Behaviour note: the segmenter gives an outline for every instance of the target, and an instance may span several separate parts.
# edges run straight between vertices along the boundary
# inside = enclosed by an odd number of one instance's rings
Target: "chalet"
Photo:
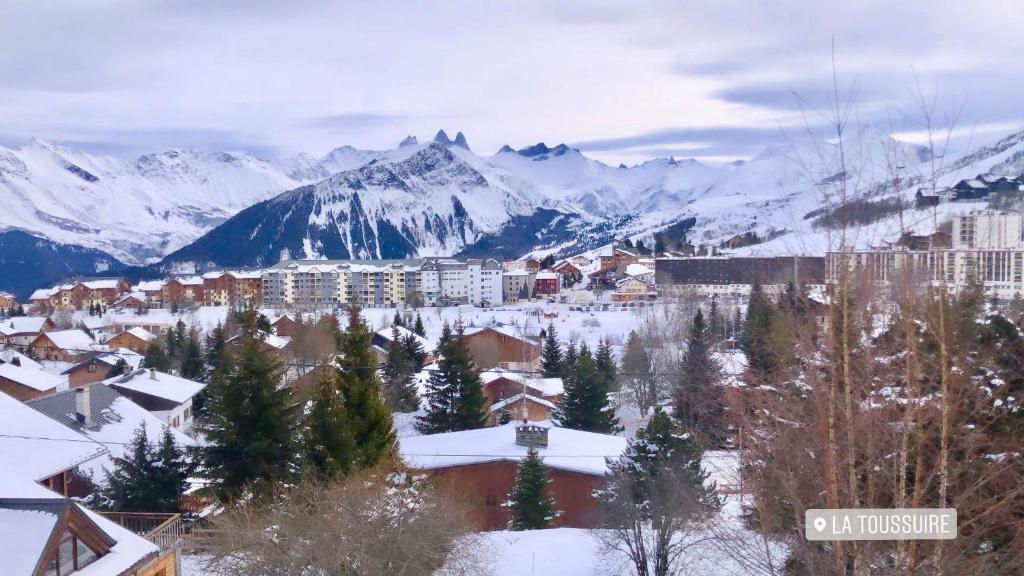
[[[0,391],[5,393],[19,400],[23,401],[53,393],[64,384],[64,380],[43,370],[41,365],[24,355],[12,350],[1,350],[0,355]]]
[[[5,311],[10,308],[17,304],[17,300],[15,295],[4,291],[0,291],[0,311]]]
[[[611,295],[612,301],[623,302],[628,302],[654,300],[658,296],[653,282],[645,277],[639,276],[627,276],[617,282],[615,290]]]
[[[173,309],[191,307],[202,303],[203,297],[203,279],[199,277],[185,277],[183,278],[172,278],[163,283],[159,291],[155,304],[159,307],[167,309]]]
[[[76,473],[78,466],[106,454],[106,448],[75,431],[55,422],[10,396],[0,392],[0,475],[0,485],[12,478],[25,482],[24,488],[34,488],[38,483],[64,496],[85,496],[89,494],[87,486],[81,482]]]
[[[112,307],[117,310],[143,310],[148,307],[146,293],[141,291],[135,291],[124,294],[112,303]]]
[[[575,264],[570,260],[564,260],[555,264],[552,271],[556,272],[565,279],[570,280],[574,278],[582,278],[582,271],[580,267]]]
[[[952,245],[952,238],[950,234],[942,231],[937,231],[931,234],[921,235],[916,235],[909,232],[902,234],[895,244],[897,246],[916,251],[921,250],[927,250],[935,248],[950,248]]]
[[[274,334],[281,337],[292,337],[294,333],[295,320],[288,314],[282,314],[270,320]]]
[[[205,384],[150,369],[139,369],[124,375],[105,380],[104,383],[155,415],[168,425],[187,433],[191,428],[193,421],[192,403],[194,396],[205,388]]]
[[[953,186],[956,201],[976,201],[987,197],[991,193],[991,188],[982,180],[977,178],[962,180]]]
[[[483,327],[467,327],[463,335],[477,367],[485,370],[494,368],[533,370],[541,354],[541,344],[529,335],[524,336],[513,326],[496,325]]]
[[[110,373],[121,359],[125,361],[127,371],[132,371],[138,369],[144,360],[144,356],[132,350],[121,348],[106,353],[102,353],[77,364],[62,372],[63,375],[68,377],[68,386],[73,389],[79,387],[86,386],[110,378]]]
[[[399,338],[403,339],[412,338],[418,342],[426,354],[428,358],[425,362],[429,363],[433,361],[436,347],[432,341],[419,335],[403,326],[392,327],[384,328],[374,333],[371,338],[371,345],[386,353],[390,348],[393,343],[393,328],[397,329]]]
[[[154,334],[140,327],[134,327],[117,334],[111,337],[106,343],[111,349],[124,348],[134,351],[140,354],[145,354],[150,342],[158,337]]]
[[[592,264],[592,259],[586,256],[581,254],[573,257],[568,260],[574,265],[581,271]]]
[[[508,413],[514,419],[523,419],[525,410],[525,419],[529,421],[549,420],[554,410],[564,394],[564,385],[561,378],[531,378],[521,373],[498,369],[486,371],[480,374],[483,385],[483,390],[486,402],[489,406],[489,419],[492,424],[501,420],[502,413]]]
[[[589,274],[588,279],[589,284],[592,289],[599,288],[605,288],[614,287],[615,284],[619,275],[617,267],[611,267],[607,268],[602,268]]]
[[[260,349],[267,352],[271,352],[281,358],[285,355],[291,342],[291,338],[282,337],[272,334],[261,334],[258,340]],[[226,345],[236,350],[243,340],[243,334],[238,334],[231,337],[226,340]]]
[[[54,330],[57,326],[49,317],[27,316],[9,318],[0,322],[0,346],[7,345],[22,347],[28,346],[42,333]]]
[[[601,270],[618,268],[620,264],[629,264],[636,263],[639,259],[640,255],[638,251],[619,245],[618,242],[614,242],[599,256]]]
[[[561,276],[555,272],[538,272],[535,276],[534,292],[538,295],[555,295],[559,294],[561,287]]]
[[[81,434],[106,448],[108,453],[79,465],[79,472],[101,487],[105,484],[106,473],[114,470],[113,459],[123,457],[131,447],[132,438],[141,425],[145,426],[149,442],[158,442],[166,425],[162,420],[107,385],[101,383],[90,386],[74,388],[27,402],[28,406],[57,422]],[[196,441],[175,428],[170,428],[175,443],[183,449],[195,446]]]
[[[79,466],[106,455],[108,449],[84,435],[51,419],[30,407],[0,393],[0,489],[0,527],[5,528],[0,548],[4,574],[40,576],[58,575],[167,576],[173,574],[178,559],[172,544],[162,552],[159,546],[79,504],[68,496],[86,496],[85,484],[78,480]],[[77,407],[70,407],[70,411],[77,416]],[[177,515],[163,515],[171,519]]]
[[[83,361],[103,350],[103,347],[98,346],[87,333],[79,329],[64,330],[44,332],[35,338],[30,345],[38,358],[48,360],[75,363]]]
[[[586,528],[596,526],[597,508],[592,492],[601,487],[608,472],[608,460],[619,458],[626,447],[625,438],[555,427],[548,421],[535,423],[518,422],[482,429],[400,438],[399,455],[409,467],[423,472],[436,481],[458,493],[470,507],[470,513],[480,530],[498,530],[506,528],[509,518],[508,509],[504,505],[514,485],[517,468],[529,448],[536,448],[549,470],[550,487],[556,506],[562,513],[556,521],[556,526]]]

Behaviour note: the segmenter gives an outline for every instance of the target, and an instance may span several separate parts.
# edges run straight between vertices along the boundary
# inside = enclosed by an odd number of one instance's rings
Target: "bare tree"
[[[465,511],[458,501],[407,474],[375,470],[350,477],[341,482],[325,484],[309,481],[289,491],[279,493],[271,503],[263,505],[243,504],[215,518],[212,523],[213,540],[209,550],[211,557],[206,568],[212,574],[228,576],[315,575],[336,575],[461,576],[481,573],[481,561],[474,537],[468,533]]]

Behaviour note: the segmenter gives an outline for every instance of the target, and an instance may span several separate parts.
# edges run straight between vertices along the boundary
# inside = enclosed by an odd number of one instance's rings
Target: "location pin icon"
[[[814,520],[813,524],[816,530],[820,531],[819,532],[824,530],[826,526],[826,519],[819,517]]]

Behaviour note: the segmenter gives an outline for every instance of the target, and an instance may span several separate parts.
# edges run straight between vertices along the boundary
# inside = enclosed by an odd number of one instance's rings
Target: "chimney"
[[[150,368],[150,379],[152,380],[156,380],[156,372],[155,368]]]
[[[531,447],[535,448],[548,446],[548,427],[529,424],[516,425],[516,444],[520,446]]]
[[[75,392],[76,416],[76,420],[84,426],[88,427],[92,425],[91,412],[91,402],[90,391],[88,387],[78,387]]]

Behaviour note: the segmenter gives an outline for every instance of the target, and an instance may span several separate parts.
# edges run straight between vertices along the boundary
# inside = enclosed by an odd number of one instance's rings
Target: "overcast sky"
[[[33,136],[99,151],[128,155],[174,147],[249,151],[272,157],[303,151],[318,156],[343,143],[362,148],[393,148],[406,134],[428,139],[441,127],[451,135],[462,129],[475,151],[490,154],[506,143],[518,148],[540,141],[569,143],[604,161],[633,163],[658,155],[719,160],[747,157],[804,123],[800,107],[823,107],[831,82],[830,46],[834,37],[843,94],[855,87],[857,118],[913,134],[903,115],[914,110],[915,75],[926,94],[937,93],[942,114],[961,107],[960,126],[978,134],[1008,132],[1024,125],[1021,103],[1024,73],[1024,2],[902,1],[868,2],[723,0],[650,2],[546,1],[330,2],[326,0],[96,0],[43,1],[0,0],[0,145],[20,145]]]

